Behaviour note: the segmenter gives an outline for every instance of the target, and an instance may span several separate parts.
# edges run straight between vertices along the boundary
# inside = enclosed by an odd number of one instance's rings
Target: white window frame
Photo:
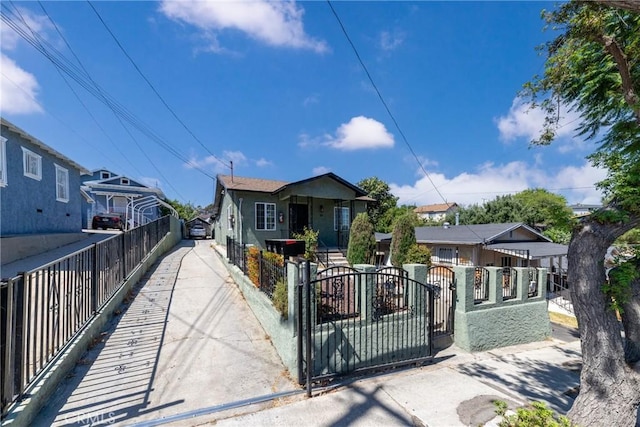
[[[23,162],[24,176],[40,181],[42,178],[42,157],[39,155],[23,147],[22,146],[23,156]],[[37,170],[33,171],[30,170],[32,165],[35,165]]]
[[[232,205],[229,205],[227,208],[227,226],[228,230],[232,230],[233,228],[233,209]]]
[[[64,168],[59,165],[54,163],[56,176],[56,200],[62,202],[67,203],[69,200],[69,176],[68,169]]]
[[[340,224],[340,231],[348,231],[350,228],[350,222],[349,207],[340,207],[336,206],[334,209],[334,231],[338,231],[338,224]]]
[[[101,171],[100,174],[100,179],[107,179],[111,178],[111,176],[110,172],[105,171]]]
[[[130,180],[127,178],[121,178],[120,180],[120,184],[123,185],[130,185]]]
[[[276,203],[260,202],[255,202],[255,230],[260,231],[276,231]],[[258,207],[263,206],[263,217],[264,227],[260,229],[258,223],[259,218]]]
[[[0,136],[0,187],[4,187],[8,184],[7,179],[7,172],[6,149],[6,144],[7,138]]]

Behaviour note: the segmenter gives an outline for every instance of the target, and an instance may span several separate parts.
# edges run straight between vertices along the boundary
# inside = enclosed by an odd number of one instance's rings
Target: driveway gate
[[[434,333],[449,327],[451,321],[441,322],[438,303],[443,293],[436,285],[421,283],[411,278],[406,270],[394,268],[360,271],[347,267],[332,267],[318,272],[316,278],[310,280],[310,265],[308,261],[299,271],[304,275],[299,288],[297,313],[298,325],[298,374],[300,383],[309,383],[326,378],[375,368],[390,367],[423,362],[432,358]],[[440,282],[444,283],[444,278],[448,276],[453,284],[453,277],[440,274]]]

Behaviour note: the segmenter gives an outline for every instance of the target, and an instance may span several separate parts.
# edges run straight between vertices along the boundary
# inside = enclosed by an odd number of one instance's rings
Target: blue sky
[[[585,159],[595,146],[572,136],[577,117],[568,111],[558,141],[547,147],[530,147],[529,142],[541,128],[542,114],[529,110],[517,96],[522,84],[543,70],[543,59],[534,48],[552,36],[542,31],[541,9],[554,7],[550,2],[336,2],[331,3],[394,119],[389,114],[357,58],[327,2],[253,2],[136,1],[60,2],[2,2],[1,115],[90,170],[102,167],[162,189],[169,198],[204,206],[213,201],[213,176],[230,173],[229,162],[233,161],[236,176],[295,181],[331,171],[353,183],[374,175],[388,183],[401,204],[423,205],[445,201],[468,205],[537,186],[564,195],[570,203],[598,203],[601,196],[594,186],[606,173],[591,167]],[[72,69],[75,79],[57,69],[49,59],[16,33],[14,26]],[[111,100],[111,108],[99,100],[100,94]]]

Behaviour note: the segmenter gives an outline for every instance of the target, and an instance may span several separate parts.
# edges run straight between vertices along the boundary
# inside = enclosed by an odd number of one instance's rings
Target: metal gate
[[[436,338],[443,338],[452,337],[454,330],[454,319],[456,296],[456,283],[454,271],[450,268],[442,266],[437,266],[429,268],[427,276],[427,282],[435,287],[438,291],[434,297],[434,329],[433,333]]]
[[[394,268],[360,271],[347,267],[332,267],[321,271],[311,280],[310,265],[307,261],[299,270],[302,276],[298,290],[298,375],[300,383],[310,386],[311,382],[335,376],[371,369],[421,363],[432,358],[434,333],[439,333],[438,322],[442,323],[441,328],[448,328],[450,322],[440,322],[439,301],[443,294],[435,285],[422,283],[410,278],[405,270]],[[441,274],[437,276],[442,284],[449,276]]]

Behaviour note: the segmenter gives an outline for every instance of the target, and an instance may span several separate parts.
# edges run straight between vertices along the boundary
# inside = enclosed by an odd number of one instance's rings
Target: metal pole
[[[298,372],[298,381],[300,385],[304,384],[303,371],[303,336],[302,338],[303,330],[303,289],[304,281],[300,279],[301,272],[300,270],[301,264],[298,262],[297,267],[298,276],[296,282],[297,289],[296,290],[298,298],[297,303],[296,319],[297,329],[297,350]]]
[[[305,315],[306,325],[306,363],[307,367],[306,376],[306,387],[307,391],[306,393],[307,397],[311,397],[311,384],[313,365],[311,346],[312,344],[311,340],[312,336],[311,331],[312,327],[311,320],[311,298],[310,275],[310,260],[305,260],[305,268],[304,285],[306,289],[306,311]]]

